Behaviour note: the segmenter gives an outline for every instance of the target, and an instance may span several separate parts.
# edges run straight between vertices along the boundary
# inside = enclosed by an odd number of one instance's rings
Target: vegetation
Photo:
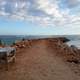
[[[12,45],[15,45],[17,43],[13,42]]]
[[[25,38],[23,38],[22,41],[25,41]]]
[[[2,40],[0,40],[0,45],[3,45]]]

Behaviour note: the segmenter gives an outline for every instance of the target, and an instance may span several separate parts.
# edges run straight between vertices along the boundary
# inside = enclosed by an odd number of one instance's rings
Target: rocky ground
[[[17,50],[19,51],[16,52],[16,62],[14,63],[9,64],[9,70],[7,71],[5,71],[4,65],[0,65],[0,80],[80,80],[80,72],[79,67],[80,69],[80,65],[79,63],[77,64],[73,62],[67,62],[67,57],[63,57],[66,56],[62,53],[66,53],[59,50],[61,49],[57,48],[56,44],[55,46],[54,43],[55,42],[51,42],[47,40],[37,40],[35,41],[34,39],[33,43],[32,41],[29,47],[25,47]]]

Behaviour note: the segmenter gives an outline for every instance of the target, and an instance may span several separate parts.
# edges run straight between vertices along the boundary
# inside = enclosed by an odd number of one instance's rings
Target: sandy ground
[[[0,80],[80,80],[80,77],[73,72],[73,70],[71,70],[71,69],[63,60],[63,59],[58,56],[57,56],[53,53],[57,53],[56,52],[53,48],[53,51],[50,51],[47,45],[47,42],[44,40],[40,40],[42,41],[39,41],[34,44],[33,44],[31,48],[27,48],[20,50],[22,51],[17,52],[16,59],[16,63],[12,64],[9,65],[9,70],[7,71],[4,70],[4,68],[0,68]]]

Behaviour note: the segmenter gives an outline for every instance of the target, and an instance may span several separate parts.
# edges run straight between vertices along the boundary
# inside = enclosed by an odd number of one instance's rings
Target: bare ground
[[[0,70],[0,80],[80,80],[80,77],[73,72],[73,70],[71,70],[71,68],[65,63],[61,57],[54,55],[56,54],[53,54],[57,52],[53,49],[53,52],[51,51],[50,50],[47,46],[48,46],[46,41],[44,40],[40,40],[42,41],[39,41],[34,44],[33,44],[31,48],[27,48],[23,49],[18,52],[17,51],[16,59],[16,63],[12,64],[9,65],[9,69],[10,70],[6,71],[2,68]]]

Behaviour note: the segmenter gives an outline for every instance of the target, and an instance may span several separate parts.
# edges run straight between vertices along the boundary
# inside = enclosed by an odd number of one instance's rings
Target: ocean
[[[57,35],[55,36],[44,36],[46,35],[42,36],[30,36],[18,35],[0,35],[0,40],[1,40],[3,44],[8,45],[10,45],[14,43],[15,41],[23,39],[23,38],[28,39],[35,39],[44,38],[48,38],[59,37],[61,37]],[[63,37],[65,37],[69,39],[71,41],[78,41],[76,40],[80,41],[80,35],[63,35]]]
[[[11,45],[18,40],[22,40],[23,38],[26,39],[37,39],[45,37],[49,37],[47,36],[39,36],[35,35],[37,36],[25,35],[0,35],[0,39],[3,44],[6,45]]]
[[[13,44],[16,40],[21,40],[22,38],[22,36],[13,36],[9,35],[11,36],[7,35],[0,35],[0,39],[3,44],[5,45],[9,45]]]
[[[73,36],[74,35],[66,37],[70,40],[70,41],[66,43],[69,47],[70,46],[72,45],[78,48],[79,50],[80,48],[80,35],[75,35]]]

